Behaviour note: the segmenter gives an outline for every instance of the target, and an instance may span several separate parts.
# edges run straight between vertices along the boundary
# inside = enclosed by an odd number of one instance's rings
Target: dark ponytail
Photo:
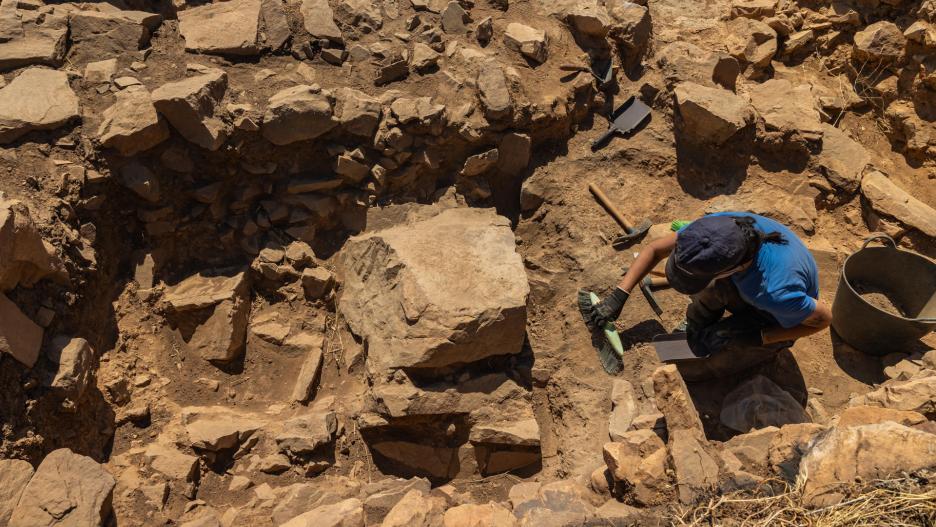
[[[755,220],[748,216],[738,216],[733,218],[735,222],[741,230],[749,244],[743,262],[747,262],[755,257],[763,243],[768,243],[782,245],[788,244],[788,240],[779,232],[774,232],[766,233],[758,229],[754,226]]]

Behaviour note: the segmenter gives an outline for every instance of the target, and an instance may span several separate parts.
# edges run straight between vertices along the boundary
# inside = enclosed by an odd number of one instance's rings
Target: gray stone
[[[480,98],[485,116],[492,120],[501,120],[511,116],[513,109],[513,102],[505,73],[496,60],[488,60],[479,67],[477,82]]]
[[[810,422],[803,408],[789,393],[783,390],[772,381],[763,375],[755,375],[739,385],[725,397],[719,419],[725,426],[743,433],[755,429],[771,426],[778,427],[788,424]]]

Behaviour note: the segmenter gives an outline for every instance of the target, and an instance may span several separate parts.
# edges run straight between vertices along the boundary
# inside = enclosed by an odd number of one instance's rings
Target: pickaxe
[[[625,235],[615,238],[612,242],[612,247],[619,250],[623,249],[631,245],[643,237],[648,231],[653,224],[648,220],[645,220],[636,227],[632,226],[623,215],[610,201],[600,188],[591,182],[588,188],[598,201],[625,231]]]

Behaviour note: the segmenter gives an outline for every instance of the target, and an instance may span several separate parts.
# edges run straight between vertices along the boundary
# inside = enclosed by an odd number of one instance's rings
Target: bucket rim
[[[933,260],[913,251],[904,250],[899,248],[894,240],[888,235],[884,233],[873,233],[865,239],[860,248],[847,256],[842,264],[840,275],[841,275],[842,281],[857,298],[866,305],[872,308],[877,312],[897,320],[919,324],[936,326],[936,319],[922,318],[910,318],[888,312],[881,309],[867,301],[853,286],[846,273],[846,268],[851,258],[865,250],[869,249],[870,242],[880,239],[885,239],[890,243],[885,243],[883,247],[875,247],[870,249],[886,249],[888,244],[891,250],[917,257],[936,266],[936,261]]]

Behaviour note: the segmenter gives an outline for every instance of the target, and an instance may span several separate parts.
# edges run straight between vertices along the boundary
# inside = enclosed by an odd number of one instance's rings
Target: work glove
[[[703,329],[697,333],[696,339],[701,348],[706,352],[705,355],[716,354],[722,351],[730,344],[742,348],[763,346],[762,336],[759,328],[755,329],[729,329],[720,327],[716,324]],[[690,348],[696,351],[690,343]]]
[[[593,305],[590,312],[586,317],[586,322],[591,330],[602,329],[607,323],[615,321],[620,315],[626,302],[629,297],[629,293],[621,289],[616,287],[612,293],[601,301]]]

